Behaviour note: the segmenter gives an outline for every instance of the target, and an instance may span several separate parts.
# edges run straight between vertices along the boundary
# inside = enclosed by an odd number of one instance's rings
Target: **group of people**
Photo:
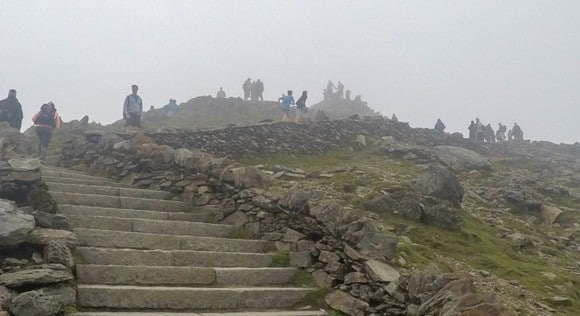
[[[264,84],[263,83],[260,79],[255,80],[257,81],[252,81],[251,78],[246,78],[248,79],[244,82],[242,86],[244,94],[244,100],[250,100],[255,102],[262,101],[263,101]],[[220,91],[224,91],[221,89],[220,87]],[[224,99],[225,97],[225,92],[224,94]]]
[[[483,142],[493,143],[498,142],[502,142],[508,140],[515,140],[524,141],[524,135],[522,130],[518,124],[514,122],[514,126],[508,132],[506,126],[499,122],[497,131],[494,130],[490,123],[486,125],[481,122],[479,118],[476,118],[476,120],[471,122],[468,127],[469,133],[469,139],[476,141]],[[507,131],[507,137],[505,136]]]
[[[469,139],[474,141],[491,143],[502,142],[508,140],[518,140],[523,141],[524,139],[523,131],[517,123],[514,123],[513,128],[508,131],[506,126],[499,122],[497,131],[494,130],[490,123],[486,125],[481,122],[479,118],[476,118],[474,122],[473,120],[468,127],[469,135]],[[437,132],[444,133],[446,127],[442,120],[438,119],[434,127]]]
[[[41,161],[45,160],[48,152],[48,148],[52,135],[52,131],[59,128],[61,124],[61,119],[58,114],[54,104],[51,100],[50,102],[43,104],[38,112],[33,115],[32,120],[34,124],[35,131],[39,139],[39,156]],[[20,131],[22,126],[23,114],[22,107],[18,99],[16,90],[10,89],[7,98],[0,101],[0,122],[7,122],[10,127]]]
[[[279,104],[280,103],[283,114],[282,118],[282,122],[286,122],[290,120],[289,119],[290,106],[295,104],[297,109],[297,113],[296,115],[295,122],[298,123],[302,120],[305,115],[307,111],[306,105],[306,101],[308,96],[307,91],[303,91],[299,99],[296,102],[294,99],[292,90],[288,90],[287,94],[283,94],[278,100]]]

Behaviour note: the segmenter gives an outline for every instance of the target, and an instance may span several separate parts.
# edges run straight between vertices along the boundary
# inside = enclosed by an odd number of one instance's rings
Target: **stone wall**
[[[487,315],[501,315],[501,310],[493,306],[493,298],[475,297],[472,278],[463,274],[442,274],[436,267],[404,277],[390,265],[397,249],[398,237],[386,231],[373,213],[346,208],[344,201],[325,198],[323,192],[307,191],[295,186],[287,186],[285,193],[275,194],[265,190],[274,181],[271,170],[238,165],[229,158],[215,158],[218,154],[236,158],[256,155],[285,154],[318,154],[362,142],[359,136],[390,137],[400,143],[412,137],[425,146],[454,144],[463,141],[459,137],[438,135],[426,130],[414,130],[405,125],[380,119],[368,122],[357,120],[331,121],[314,124],[277,124],[238,128],[210,132],[162,133],[121,137],[113,134],[89,133],[65,144],[61,164],[68,167],[81,168],[144,188],[159,189],[172,192],[182,199],[191,201],[196,212],[203,212],[209,221],[237,225],[248,236],[270,240],[279,252],[288,253],[289,263],[311,273],[318,286],[330,291],[324,300],[333,308],[350,315],[400,315],[437,314],[442,310],[455,310],[454,315],[481,308],[481,304],[490,304],[495,310]],[[301,170],[290,170],[295,175],[301,176]]]
[[[8,315],[2,310],[7,310],[17,316],[42,315],[57,315],[63,312],[65,305],[75,305],[76,291],[68,284],[74,279],[73,270],[73,260],[70,248],[74,242],[74,235],[70,230],[69,220],[65,216],[55,214],[57,205],[48,192],[47,186],[42,181],[40,160],[30,158],[30,147],[22,135],[15,130],[0,130],[0,150],[3,155],[0,161],[0,315]]]

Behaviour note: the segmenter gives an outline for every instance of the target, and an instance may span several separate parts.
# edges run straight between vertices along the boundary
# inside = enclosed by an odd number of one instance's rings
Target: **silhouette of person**
[[[220,90],[217,92],[216,97],[218,99],[224,99],[226,98],[226,94],[224,90],[223,91],[223,87],[220,87]]]
[[[444,133],[446,127],[444,123],[439,119],[438,119],[434,127],[435,130],[440,133]]]
[[[294,99],[292,95],[292,90],[288,90],[286,95],[284,95],[278,99],[278,102],[280,102],[283,113],[282,122],[284,122],[288,121],[290,108],[290,105],[294,105],[295,103]]]
[[[252,86],[251,78],[249,78],[243,83],[242,87],[244,92],[244,100],[246,101],[250,98],[251,94],[251,90]]]
[[[6,99],[0,101],[0,122],[8,122],[9,126],[18,130],[22,129],[21,128],[23,117],[22,107],[17,98],[16,97],[16,90],[10,88],[8,95]]]

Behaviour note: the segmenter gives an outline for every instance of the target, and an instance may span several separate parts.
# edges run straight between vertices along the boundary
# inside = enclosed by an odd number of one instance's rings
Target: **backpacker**
[[[41,111],[40,114],[35,123],[39,125],[43,125],[48,126],[55,128],[56,124],[54,117],[54,112],[50,111],[50,112],[45,111]]]

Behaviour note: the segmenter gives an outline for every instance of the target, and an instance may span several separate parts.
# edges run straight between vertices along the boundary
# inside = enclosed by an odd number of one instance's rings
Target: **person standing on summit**
[[[280,102],[283,113],[282,122],[284,122],[288,121],[289,117],[290,105],[294,105],[295,101],[292,95],[293,91],[292,90],[288,90],[286,95],[284,95],[277,100]]]
[[[128,95],[125,99],[123,109],[123,116],[126,122],[127,132],[133,131],[141,128],[141,118],[143,110],[143,106],[141,97],[137,93],[139,89],[137,85],[132,85],[132,94]]]
[[[247,101],[251,96],[252,83],[251,78],[249,78],[243,83],[242,87],[244,92],[244,100]]]
[[[50,142],[53,130],[60,128],[61,123],[61,119],[56,110],[54,103],[52,101],[42,105],[40,111],[33,116],[32,120],[34,124],[36,133],[39,139],[39,153],[40,159],[43,163],[45,161],[48,151],[48,147]]]

